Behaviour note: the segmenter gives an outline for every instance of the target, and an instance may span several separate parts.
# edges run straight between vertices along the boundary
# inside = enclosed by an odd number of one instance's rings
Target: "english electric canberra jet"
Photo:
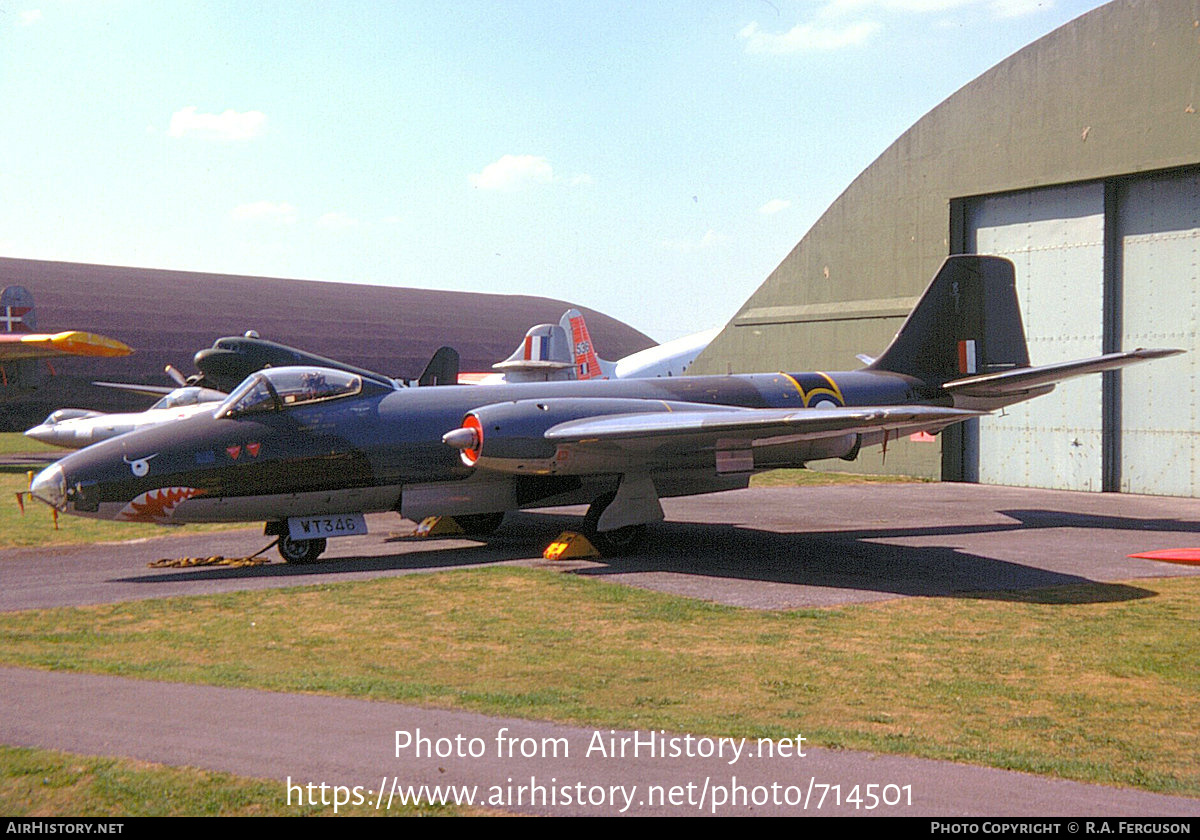
[[[74,452],[34,477],[32,495],[64,512],[97,518],[165,523],[263,521],[288,562],[306,562],[320,556],[328,536],[363,532],[365,512],[396,511],[414,520],[433,514],[453,515],[470,534],[494,530],[507,510],[590,503],[583,530],[602,552],[616,555],[632,549],[648,523],[664,519],[660,498],[741,488],[754,472],[832,458],[853,460],[862,449],[914,432],[936,433],[952,424],[1049,392],[1059,380],[1182,352],[1174,350],[1138,350],[1031,368],[1016,298],[1013,264],[1002,258],[970,255],[949,257],[886,351],[863,369],[841,373],[790,373],[407,388],[363,373],[310,367],[278,367],[251,374],[215,411],[132,433]]]

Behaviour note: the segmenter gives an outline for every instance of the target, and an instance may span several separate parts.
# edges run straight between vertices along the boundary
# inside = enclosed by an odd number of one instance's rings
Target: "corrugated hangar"
[[[113,337],[133,347],[135,354],[123,359],[62,359],[54,362],[55,376],[43,377],[37,390],[0,401],[0,431],[18,431],[41,421],[54,408],[76,406],[108,411],[143,409],[150,400],[119,391],[91,386],[93,379],[168,386],[163,368],[170,363],[186,374],[193,373],[192,356],[219,337],[255,330],[261,337],[396,377],[416,378],[439,346],[450,345],[460,353],[463,371],[490,371],[492,364],[506,358],[535,323],[557,322],[571,303],[542,297],[455,292],[0,258],[0,286],[22,285],[32,292],[40,331],[80,329]],[[653,345],[654,341],[628,325],[590,309],[575,306],[583,312],[595,347],[606,358],[616,359]]]
[[[1197,317],[1200,298],[1200,3],[1195,0],[1117,0],[1080,17],[1013,55],[951,96],[902,135],[848,187],[754,294],[694,366],[695,373],[854,368],[856,354],[881,352],[943,259],[953,253],[996,253],[1014,260],[1031,359],[1039,364],[1140,347],[1180,347],[1189,353],[1129,370],[1060,384],[1055,393],[924,441],[899,441],[886,455],[864,454],[855,468],[1006,485],[1200,496]]]

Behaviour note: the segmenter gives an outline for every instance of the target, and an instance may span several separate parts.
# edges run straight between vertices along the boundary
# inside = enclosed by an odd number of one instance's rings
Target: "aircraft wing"
[[[1131,351],[1114,353],[1088,359],[994,372],[971,376],[946,382],[943,387],[957,398],[1000,399],[1012,397],[1026,398],[1035,389],[1043,393],[1052,389],[1053,385],[1061,380],[1098,372],[1119,369],[1131,364],[1171,356],[1185,351],[1177,349],[1139,349]]]
[[[53,334],[33,333],[0,333],[0,361],[9,361],[50,357],[75,356],[114,357],[129,355],[134,351],[122,342],[97,334],[80,331],[65,331]]]
[[[583,418],[557,424],[544,432],[548,441],[579,446],[605,446],[644,452],[662,443],[692,447],[717,446],[723,447],[765,445],[840,437],[848,434],[887,431],[906,433],[910,431],[939,431],[949,425],[987,413],[965,409],[915,405],[873,407],[790,409],[716,408],[667,413],[657,412]]]
[[[175,385],[167,386],[160,386],[144,385],[132,383],[120,383],[100,381],[93,381],[91,385],[126,391],[151,396],[163,396],[177,389],[179,386]]]

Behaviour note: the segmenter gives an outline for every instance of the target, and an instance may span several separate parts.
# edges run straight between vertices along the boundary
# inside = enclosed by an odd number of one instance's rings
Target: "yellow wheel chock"
[[[543,558],[547,560],[562,560],[579,558],[598,557],[602,555],[585,536],[577,532],[565,531],[543,551]]]

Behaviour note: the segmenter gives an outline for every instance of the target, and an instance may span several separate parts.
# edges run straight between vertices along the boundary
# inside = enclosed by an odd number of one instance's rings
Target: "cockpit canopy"
[[[151,406],[152,409],[168,409],[194,405],[204,402],[219,402],[225,400],[226,395],[219,391],[195,386],[187,386],[172,390]]]
[[[235,417],[250,413],[282,410],[311,403],[339,399],[364,393],[385,392],[381,384],[369,381],[365,383],[362,377],[348,372],[316,367],[282,367],[261,370],[247,377],[216,410],[215,417]]]
[[[42,426],[52,426],[60,422],[68,420],[101,416],[100,412],[74,408],[62,408],[54,411],[43,421]]]

